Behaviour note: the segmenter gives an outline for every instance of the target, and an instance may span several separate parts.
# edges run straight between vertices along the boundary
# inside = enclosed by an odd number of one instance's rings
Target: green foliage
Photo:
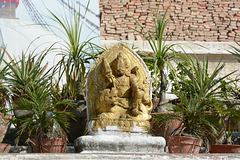
[[[173,113],[165,114],[157,116],[156,118],[159,124],[171,121],[172,120],[177,120],[179,121],[183,124],[172,133],[174,135],[177,130],[181,130],[180,131],[179,135],[192,136],[199,137],[203,139],[206,143],[211,142],[212,144],[215,138],[216,138],[215,135],[219,133],[220,129],[219,122],[219,117],[215,114],[212,113],[209,109],[209,107],[216,103],[214,100],[210,101],[211,100],[205,100],[201,99],[197,96],[191,97],[190,100],[186,94],[187,93],[181,92],[178,94],[180,101],[180,102],[176,104],[172,104],[172,109]]]
[[[220,121],[220,118],[215,110],[215,106],[222,105],[223,103],[217,100],[215,100],[221,96],[219,90],[221,86],[220,82],[230,75],[235,72],[232,72],[225,76],[219,77],[219,73],[223,68],[225,64],[220,62],[219,63],[214,70],[210,73],[208,69],[208,59],[203,58],[203,62],[201,62],[196,58],[194,59],[189,56],[185,55],[185,58],[182,56],[183,61],[178,62],[177,70],[172,69],[171,73],[171,77],[174,82],[174,86],[173,93],[178,97],[178,101],[176,104],[172,104],[172,114],[167,114],[161,117],[160,116],[156,118],[159,123],[168,122],[172,120],[178,120],[182,122],[182,126],[180,128],[180,135],[189,135],[196,136],[202,138],[207,146],[210,143],[214,143],[218,137],[219,133],[222,133],[219,121]]]
[[[23,96],[27,93],[26,92],[32,89],[31,86],[35,86],[40,88],[42,85],[51,79],[51,68],[47,70],[47,64],[43,65],[43,61],[47,54],[49,50],[47,50],[45,51],[39,55],[34,55],[34,52],[30,53],[26,58],[26,56],[24,52],[22,52],[22,56],[21,56],[18,61],[17,59],[13,60],[8,54],[8,56],[11,61],[9,62],[5,61],[5,62],[9,69],[6,80],[14,95],[13,99],[19,96]]]
[[[43,64],[44,60],[51,49],[51,46],[49,49],[44,51],[38,55],[33,52],[26,56],[24,52],[22,52],[22,56],[18,60],[14,60],[8,55],[10,62],[5,61],[6,65],[9,69],[6,80],[9,86],[13,93],[12,98],[13,111],[21,110],[24,111],[28,111],[28,113],[22,116],[13,117],[10,121],[15,125],[18,130],[18,136],[16,142],[18,143],[19,139],[23,133],[27,133],[29,137],[41,138],[46,137],[50,138],[62,136],[65,136],[69,125],[68,122],[68,117],[74,118],[70,113],[57,109],[62,105],[71,105],[71,100],[62,99],[60,100],[53,96],[52,88],[53,84],[51,80],[53,79],[54,74],[54,70],[50,69],[47,69],[47,64]]]
[[[74,118],[71,114],[65,111],[58,110],[56,106],[64,104],[69,104],[72,102],[68,100],[57,101],[57,102],[52,100],[51,93],[51,87],[49,83],[44,83],[39,87],[34,85],[30,85],[25,91],[25,95],[18,98],[15,102],[15,110],[26,110],[31,111],[30,113],[22,116],[12,118],[11,121],[18,129],[18,138],[16,142],[17,143],[22,134],[27,132],[28,136],[32,138],[43,138],[64,137],[69,127],[68,117]]]
[[[0,112],[1,112],[5,114],[7,113],[7,109],[5,107],[7,99],[8,101],[9,99],[9,95],[8,95],[10,91],[10,90],[5,82],[5,79],[8,69],[6,65],[4,65],[4,59],[3,59],[5,54],[5,50],[4,49],[0,49]]]
[[[240,99],[240,90],[239,83],[240,83],[239,79],[235,78],[237,79],[234,79],[228,78],[228,80],[222,80],[221,83],[221,89],[222,97],[226,99]]]
[[[221,105],[215,105],[215,107],[217,110],[220,116],[221,120],[221,124],[223,128],[224,133],[226,141],[227,142],[223,142],[227,144],[232,144],[232,139],[231,141],[232,134],[236,128],[238,124],[240,121],[240,102],[234,101],[224,101],[226,102]]]
[[[236,42],[235,42],[238,47],[232,46],[230,47],[232,47],[232,51],[228,50],[228,52],[238,57],[238,59],[237,59],[240,64],[240,43]]]
[[[226,65],[220,61],[218,64],[211,73],[209,72],[208,67],[208,59],[203,59],[202,64],[197,57],[194,59],[189,56],[187,56],[186,60],[178,63],[178,67],[177,65],[178,70],[172,70],[171,73],[172,80],[174,80],[174,85],[173,83],[174,88],[171,90],[176,94],[180,93],[177,91],[181,90],[186,93],[188,97],[193,96],[197,96],[206,99],[220,97],[221,95],[220,89],[221,87],[221,83],[219,83],[237,71],[234,71],[224,76],[220,77],[219,74],[224,67]]]
[[[159,6],[155,13],[155,15],[153,19],[153,28],[147,30],[145,26],[141,25],[136,19],[137,26],[141,28],[139,29],[132,29],[134,30],[143,36],[145,40],[147,40],[152,50],[152,55],[143,57],[143,58],[145,62],[149,68],[153,73],[153,87],[155,91],[154,96],[156,97],[160,97],[160,103],[161,103],[166,100],[165,99],[165,95],[167,84],[164,71],[164,67],[167,65],[170,65],[170,60],[174,58],[175,56],[176,51],[174,50],[174,46],[178,45],[175,43],[171,43],[169,44],[166,42],[171,34],[171,31],[170,33],[166,33],[165,29],[169,21],[166,16],[170,5],[166,11],[165,11],[163,15],[159,14]],[[161,83],[158,82],[160,81]],[[159,90],[160,87],[160,92]]]
[[[58,30],[62,32],[66,37],[63,41],[61,50],[56,50],[61,54],[62,58],[55,67],[59,72],[59,76],[56,83],[60,83],[62,78],[66,78],[66,84],[59,90],[59,86],[55,86],[55,90],[58,90],[58,96],[62,95],[62,98],[70,98],[75,101],[78,101],[82,94],[85,95],[86,80],[88,72],[87,66],[88,68],[91,62],[97,58],[99,54],[103,51],[100,47],[93,43],[92,42],[96,37],[84,39],[82,37],[82,33],[83,23],[80,16],[76,11],[75,5],[74,8],[75,11],[68,16],[67,15],[63,16],[58,16],[49,10],[52,16],[51,19],[60,26]],[[80,12],[80,7],[78,11]]]

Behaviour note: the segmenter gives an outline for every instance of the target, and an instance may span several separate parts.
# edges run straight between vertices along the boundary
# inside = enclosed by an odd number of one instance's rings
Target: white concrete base
[[[152,153],[156,154],[163,153],[166,142],[164,138],[162,137],[154,137],[150,135],[146,134],[128,133],[130,134],[124,133],[120,133],[119,131],[119,134],[115,134],[109,135],[110,134],[96,135],[91,135],[79,137],[79,138],[75,140],[75,145],[74,143],[76,153],[128,153]]]

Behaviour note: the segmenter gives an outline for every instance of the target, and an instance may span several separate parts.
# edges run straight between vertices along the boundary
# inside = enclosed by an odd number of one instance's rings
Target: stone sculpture
[[[164,147],[166,143],[164,137],[154,137],[149,134],[150,128],[149,120],[152,118],[149,114],[152,108],[152,105],[150,93],[150,77],[146,66],[140,57],[123,44],[118,44],[103,53],[97,60],[89,73],[87,81],[87,95],[88,125],[89,135],[83,136],[76,139],[74,144],[76,152],[87,153],[161,153],[164,151]]]
[[[126,131],[131,131],[135,127],[141,127],[145,132],[149,131],[150,127],[149,120],[152,118],[149,114],[152,108],[152,104],[150,95],[150,91],[149,87],[150,81],[145,64],[141,60],[141,59],[125,47],[122,45],[117,46],[108,51],[99,58],[95,65],[90,72],[88,79],[88,94],[87,92],[88,107],[90,111],[90,121],[92,126],[90,126],[93,132],[97,132],[99,128],[100,129],[106,129],[106,126],[117,126],[119,130]]]

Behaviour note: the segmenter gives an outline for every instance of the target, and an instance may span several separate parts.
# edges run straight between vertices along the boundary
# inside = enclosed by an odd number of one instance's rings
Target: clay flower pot
[[[181,129],[180,125],[182,124],[181,121],[175,120],[170,121],[167,125],[167,127],[165,123],[161,124],[157,124],[159,123],[154,119],[152,119],[151,122],[151,131],[153,135],[158,136],[167,137],[172,135],[170,134],[172,134],[174,130],[176,132],[173,134],[179,134]],[[164,112],[160,113],[154,113],[150,115],[158,114],[160,115],[163,114],[173,113],[171,112]]]
[[[9,118],[9,115],[4,116],[4,114],[0,112],[0,143],[1,143],[8,129],[9,125],[10,124],[8,120],[4,119],[5,118]]]
[[[202,143],[202,140],[198,138],[193,137],[181,136],[170,136],[166,138],[168,149],[170,154],[171,153],[199,153],[200,148]]]
[[[5,133],[6,135],[10,122],[9,124],[9,120],[3,118],[8,118],[11,116],[9,115],[4,116],[4,114],[0,112],[0,153],[8,153],[10,149],[11,145],[9,144],[1,143],[3,140],[5,136]]]
[[[240,145],[230,145],[224,144],[221,144],[217,145],[211,145],[210,148],[210,153],[240,153]]]
[[[39,143],[38,139],[34,138],[31,138],[31,145],[33,149],[33,152],[36,153],[64,153],[66,152],[67,140],[66,138],[57,138],[53,139],[47,138],[43,138],[39,141],[42,143],[42,146],[39,145]]]
[[[1,143],[0,144],[0,153],[9,153],[10,148],[11,146],[11,144]]]

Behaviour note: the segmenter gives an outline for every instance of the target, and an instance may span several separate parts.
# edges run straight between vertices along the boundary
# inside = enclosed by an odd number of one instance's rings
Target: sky
[[[26,1],[30,1],[41,15],[46,23],[52,25],[57,25],[48,17],[52,17],[48,10],[50,10],[55,14],[61,17],[65,14],[69,15],[69,9],[66,8],[67,6],[60,2],[62,1],[66,3],[64,4],[68,4],[73,7],[75,5],[77,6],[75,7],[80,7],[80,12],[83,16],[85,12],[87,13],[86,14],[86,18],[81,20],[84,23],[83,28],[82,34],[81,36],[83,37],[82,40],[85,40],[86,38],[93,37],[101,35],[100,34],[99,30],[95,29],[93,25],[99,26],[99,18],[98,18],[92,13],[90,12],[92,11],[97,14],[99,14],[99,8],[98,1],[100,0],[91,0],[89,3],[89,7],[87,8],[91,10],[86,12],[86,11],[86,9],[82,6],[83,5],[87,6],[88,2],[88,0],[79,0],[81,4],[81,6],[78,1],[74,0],[25,0]],[[21,20],[30,21],[28,22],[33,22],[26,9],[23,2],[24,0],[19,0],[20,2],[18,7],[16,11],[16,16]],[[53,27],[51,27],[55,34],[60,35],[58,36],[64,37],[63,34]],[[100,44],[100,37],[99,37],[94,40],[95,43]],[[91,22],[95,23],[91,25],[90,24]],[[89,23],[85,21],[89,20]]]

